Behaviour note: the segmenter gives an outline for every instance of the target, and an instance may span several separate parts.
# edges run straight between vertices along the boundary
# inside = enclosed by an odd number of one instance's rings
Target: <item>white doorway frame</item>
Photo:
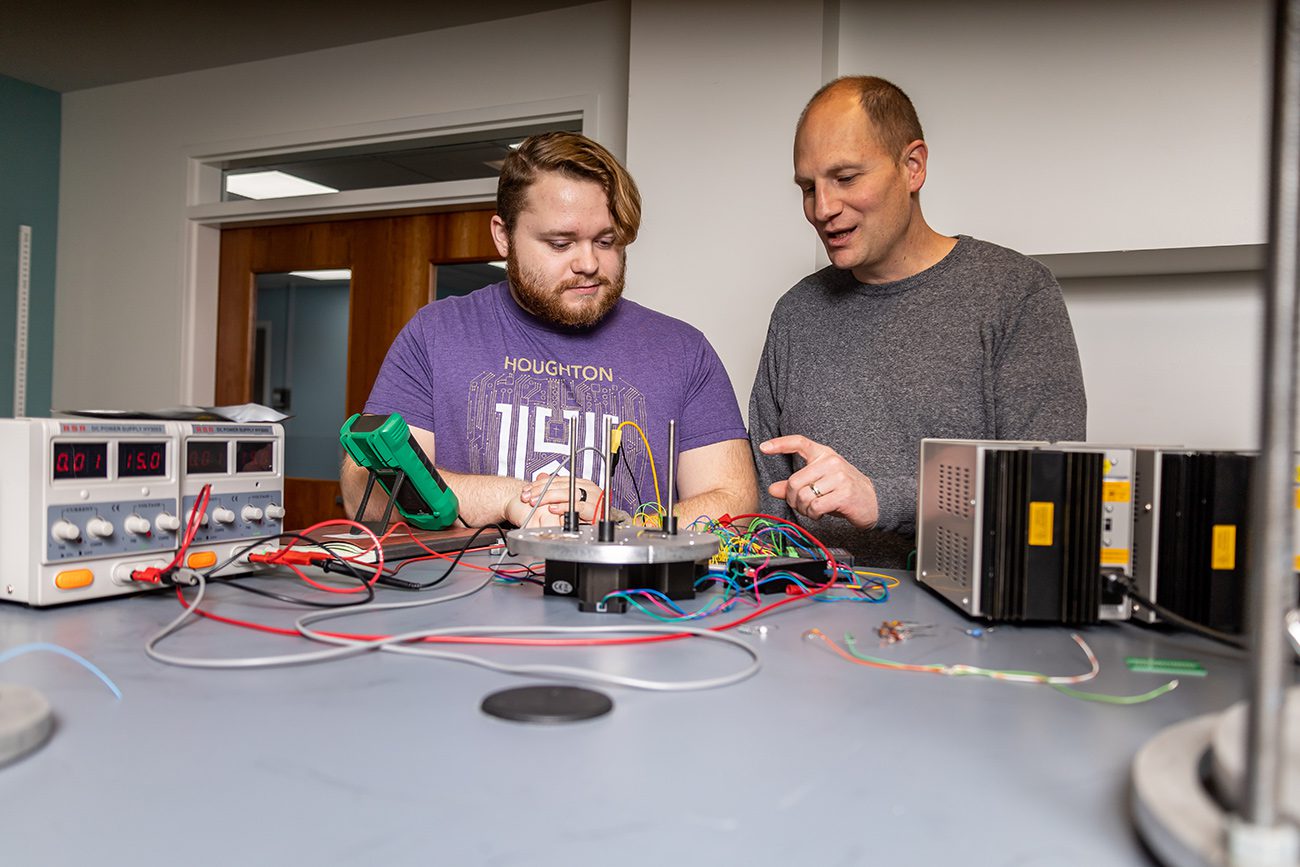
[[[209,405],[214,397],[220,229],[235,225],[452,210],[495,202],[496,180],[491,178],[378,188],[268,200],[222,201],[222,163],[234,160],[274,156],[289,157],[337,147],[400,142],[539,123],[580,120],[583,133],[591,137],[597,126],[597,97],[593,94],[264,136],[258,138],[207,143],[187,148],[187,206],[185,211],[180,374],[183,403]]]

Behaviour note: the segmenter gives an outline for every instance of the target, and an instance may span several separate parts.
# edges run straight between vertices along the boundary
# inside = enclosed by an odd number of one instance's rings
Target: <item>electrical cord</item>
[[[178,656],[158,650],[159,643],[180,628],[195,613],[205,596],[207,584],[202,573],[193,573],[199,592],[180,614],[146,642],[146,654],[157,661],[176,666],[207,669],[252,669],[307,664],[352,656],[376,649],[473,665],[508,674],[553,678],[654,691],[692,691],[726,686],[751,677],[760,669],[758,653],[744,640],[714,631],[683,626],[632,625],[599,627],[505,626],[458,626],[416,631],[374,639],[356,639],[310,629],[310,624],[359,612],[321,611],[305,614],[294,623],[298,633],[309,639],[334,646],[323,650],[263,657],[215,659]],[[594,633],[669,636],[688,634],[738,647],[750,657],[750,664],[737,672],[723,676],[682,681],[661,681],[617,675],[591,669],[552,665],[511,665],[456,652],[411,646],[407,642],[444,636],[481,636],[535,634],[585,635]],[[410,602],[370,605],[365,612],[406,609],[454,601],[477,593],[490,584],[494,575],[490,575],[458,593]]]
[[[1102,577],[1119,585],[1131,600],[1149,609],[1163,619],[1172,624],[1220,643],[1242,650],[1247,650],[1246,644],[1237,637],[1191,620],[1139,594],[1133,581],[1115,573],[1107,573]]]
[[[209,581],[218,581],[224,586],[228,586],[246,592],[297,606],[326,609],[352,607],[368,604],[376,598],[373,587],[364,577],[357,575],[361,583],[365,588],[366,596],[354,600],[334,603],[313,600],[268,590],[245,584],[234,578],[206,576]]]
[[[433,580],[425,582],[412,582],[397,578],[393,575],[385,575],[379,578],[377,582],[391,588],[409,592],[421,592],[426,591],[441,584],[448,578],[467,552],[487,529],[496,529],[504,541],[507,530],[501,525],[495,523],[479,527],[461,547],[442,574]]]

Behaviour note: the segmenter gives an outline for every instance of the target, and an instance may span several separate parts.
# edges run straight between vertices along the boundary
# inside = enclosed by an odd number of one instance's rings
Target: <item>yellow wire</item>
[[[883,579],[886,583],[887,588],[893,588],[899,586],[899,580],[895,577],[876,572],[867,571],[867,570],[851,569],[853,575],[872,577]]]
[[[644,432],[638,424],[632,421],[623,421],[616,427],[620,430],[626,426],[633,426],[639,434],[645,447],[650,463],[655,491],[656,503],[661,514],[664,512],[657,474],[652,452],[646,436]]]

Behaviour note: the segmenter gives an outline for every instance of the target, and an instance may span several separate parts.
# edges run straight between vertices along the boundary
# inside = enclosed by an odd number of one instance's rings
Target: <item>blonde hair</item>
[[[508,155],[503,164],[497,189],[497,213],[504,223],[508,232],[513,233],[518,214],[524,209],[528,189],[542,172],[558,172],[571,178],[595,181],[605,191],[615,230],[617,243],[625,247],[637,238],[641,217],[641,201],[638,188],[629,173],[607,149],[588,137],[572,132],[551,132],[528,137]]]

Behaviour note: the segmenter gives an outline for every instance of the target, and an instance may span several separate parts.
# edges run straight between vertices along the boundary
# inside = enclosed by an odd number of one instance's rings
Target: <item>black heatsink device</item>
[[[1047,450],[991,450],[985,454],[980,584],[984,616],[997,621],[1033,621],[1083,624],[1097,621],[1102,588],[1098,565],[1100,551],[1102,455],[1095,452],[1067,452]]]
[[[1227,452],[1167,453],[1161,455],[1158,558],[1161,580],[1157,583],[1155,600],[1160,606],[1197,623],[1231,634],[1244,631],[1247,537],[1250,478],[1255,460],[1254,455]]]

